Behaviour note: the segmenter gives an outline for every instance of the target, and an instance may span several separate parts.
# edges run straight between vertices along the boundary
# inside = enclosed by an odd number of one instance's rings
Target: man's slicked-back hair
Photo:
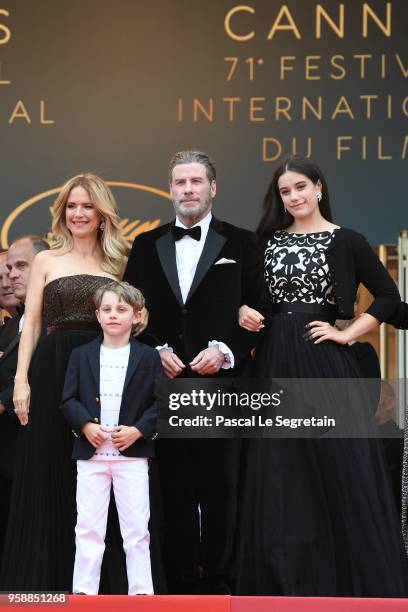
[[[172,173],[175,166],[184,164],[197,163],[201,164],[205,167],[208,180],[211,182],[216,179],[216,170],[212,161],[208,155],[201,150],[190,150],[180,151],[174,154],[171,159],[169,165],[169,182],[171,185],[172,179]]]

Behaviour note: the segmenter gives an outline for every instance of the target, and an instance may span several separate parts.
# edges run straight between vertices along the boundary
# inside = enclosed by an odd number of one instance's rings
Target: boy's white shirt
[[[101,409],[100,420],[101,427],[113,428],[118,426],[118,422],[123,390],[130,353],[130,342],[126,345],[119,348],[109,348],[101,344],[100,351],[100,405]],[[97,448],[91,460],[131,460],[134,458],[122,455],[112,442],[110,433],[108,439]]]

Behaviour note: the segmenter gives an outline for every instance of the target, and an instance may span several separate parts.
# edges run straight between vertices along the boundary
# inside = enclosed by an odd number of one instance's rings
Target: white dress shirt
[[[175,242],[176,258],[176,262],[180,289],[184,303],[186,302],[189,291],[191,287],[196,270],[198,262],[202,253],[212,217],[211,211],[201,221],[193,226],[201,228],[201,236],[199,241],[198,241],[187,235]],[[187,227],[176,217],[175,225],[183,228]]]
[[[114,428],[118,426],[118,422],[123,390],[130,352],[130,343],[121,348],[110,348],[101,344],[100,351],[100,422],[103,427],[110,428]],[[93,455],[92,460],[127,460],[130,458],[122,455],[112,441],[111,433],[109,432],[107,440],[98,447]]]

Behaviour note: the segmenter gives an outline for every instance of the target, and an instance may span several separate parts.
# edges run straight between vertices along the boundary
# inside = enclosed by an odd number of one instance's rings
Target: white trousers
[[[125,554],[129,588],[128,595],[145,594],[153,594],[150,557],[148,523],[150,514],[149,499],[148,463],[146,458],[136,458],[129,460],[106,461],[94,460],[77,460],[77,497],[76,552],[73,579],[73,593],[98,594],[102,559],[104,553],[108,511],[112,483],[118,513]]]

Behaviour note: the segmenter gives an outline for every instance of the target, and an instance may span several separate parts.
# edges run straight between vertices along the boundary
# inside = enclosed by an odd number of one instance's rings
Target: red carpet
[[[218,596],[137,596],[133,597],[121,596],[70,596],[68,605],[8,605],[2,595],[1,605],[6,605],[7,610],[15,610],[28,607],[34,607],[36,612],[43,612],[62,611],[68,607],[70,612],[129,612],[133,611],[138,612],[408,612],[408,599],[366,599],[344,598],[305,598],[283,597],[240,597]]]

